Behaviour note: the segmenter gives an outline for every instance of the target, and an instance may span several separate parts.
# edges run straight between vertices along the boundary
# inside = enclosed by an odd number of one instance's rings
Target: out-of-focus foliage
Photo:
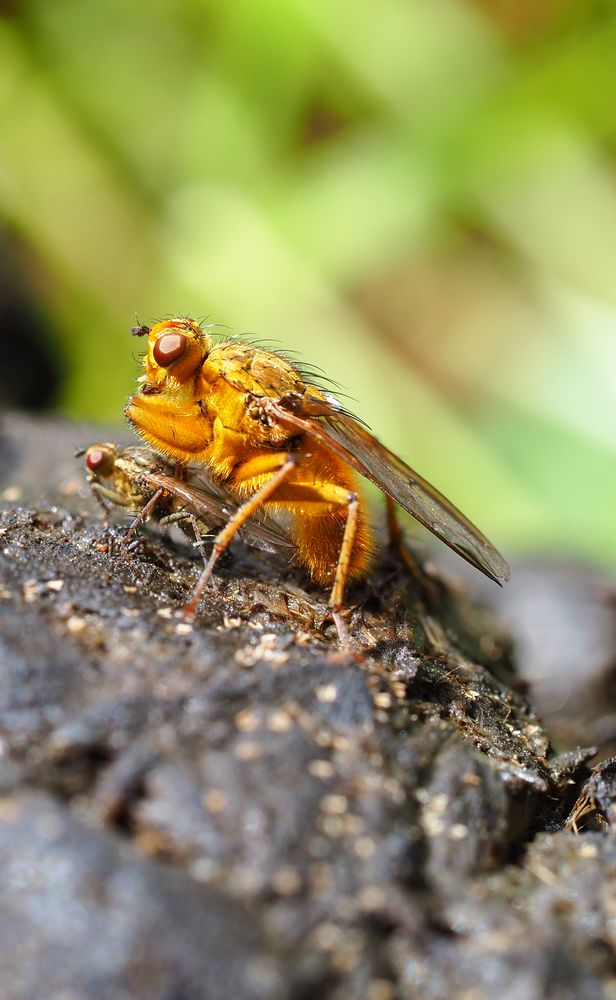
[[[300,351],[347,387],[359,412],[386,441],[469,512],[506,552],[516,546],[577,552],[610,561],[616,551],[616,409],[614,402],[616,359],[616,4],[570,0],[378,0],[133,0],[88,4],[78,0],[12,0],[0,17],[0,241],[21,270],[54,332],[53,350],[67,371],[59,406],[71,414],[118,419],[136,371],[128,330],[137,311],[141,322],[180,312],[202,316]]]

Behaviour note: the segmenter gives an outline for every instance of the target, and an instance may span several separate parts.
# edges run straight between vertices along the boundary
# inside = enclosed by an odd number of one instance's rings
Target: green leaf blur
[[[309,0],[110,0],[94,6],[75,0],[4,3],[0,17],[0,232],[53,330],[53,348],[66,372],[58,407],[69,415],[118,421],[137,372],[128,327],[178,313],[198,316],[296,350],[345,386],[359,413],[385,441],[461,506],[504,551],[550,551],[616,563],[616,524],[610,504],[616,490],[616,165],[616,4],[567,0],[381,0],[377,3]]]

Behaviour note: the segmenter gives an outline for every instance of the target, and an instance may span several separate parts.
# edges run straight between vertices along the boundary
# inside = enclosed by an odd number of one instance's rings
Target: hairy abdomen
[[[274,516],[281,514],[292,539],[297,546],[297,561],[306,567],[315,581],[321,585],[329,585],[333,583],[347,522],[350,496],[356,496],[358,500],[357,520],[349,567],[349,579],[361,578],[368,571],[375,546],[367,505],[356,476],[346,463],[327,452],[316,450],[309,442],[305,452],[303,447],[296,452],[297,467],[266,506]],[[258,484],[253,480],[250,491]]]
[[[307,568],[315,582],[324,586],[332,586],[340,552],[347,516],[347,507],[337,507],[336,509],[320,512],[316,510],[308,515],[293,517],[290,529],[291,537],[298,547],[297,560]],[[365,575],[369,568],[374,548],[373,533],[365,512],[365,503],[360,496],[357,526],[349,569],[349,579],[357,579]]]

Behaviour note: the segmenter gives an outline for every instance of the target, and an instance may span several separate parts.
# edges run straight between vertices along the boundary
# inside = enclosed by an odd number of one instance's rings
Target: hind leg
[[[350,643],[347,627],[342,617],[342,613],[344,602],[344,594],[349,575],[350,568],[357,532],[359,501],[357,493],[347,493],[347,516],[335,574],[334,584],[331,593],[329,603],[341,646],[349,649]]]
[[[209,559],[185,610],[185,614],[189,619],[193,617],[199,601],[211,577],[217,560],[230,544],[234,536],[241,528],[248,518],[262,507],[296,467],[296,461],[292,456],[272,456],[272,462],[276,462],[278,467],[259,489],[240,506],[223,529],[216,536],[213,549]]]

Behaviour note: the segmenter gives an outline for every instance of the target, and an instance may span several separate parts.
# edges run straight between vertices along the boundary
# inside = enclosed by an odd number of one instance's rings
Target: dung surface
[[[0,860],[4,874],[0,910],[0,968],[4,997],[155,998],[292,998],[452,1000],[616,997],[613,919],[616,857],[611,828],[611,771],[590,774],[587,750],[557,756],[510,665],[510,645],[494,618],[439,580],[423,594],[391,555],[383,555],[368,583],[354,590],[350,632],[361,657],[338,652],[325,595],[282,559],[237,546],[223,564],[191,628],[179,613],[199,570],[189,551],[145,532],[128,556],[120,552],[121,524],[105,525],[91,500],[78,492],[81,475],[70,448],[100,438],[102,432],[16,418],[5,426],[2,455],[8,456],[0,518]],[[601,823],[584,834],[580,811],[601,790]]]

